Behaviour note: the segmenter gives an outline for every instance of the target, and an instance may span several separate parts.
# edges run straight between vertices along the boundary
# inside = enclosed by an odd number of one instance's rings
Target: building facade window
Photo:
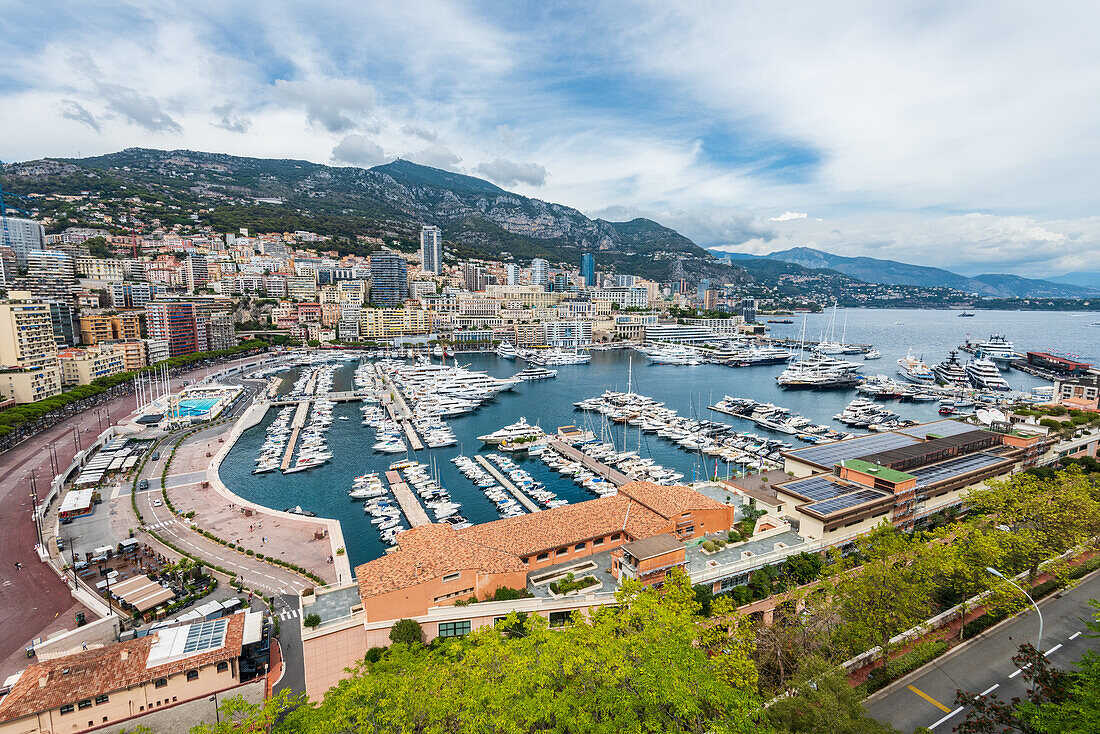
[[[109,696],[106,694],[100,694],[95,697],[95,702],[97,705],[109,702]]]
[[[544,561],[548,559],[549,557],[549,552],[545,552],[540,554],[536,557],[537,562],[538,561]]]
[[[217,662],[216,671],[219,673],[224,672],[228,670],[228,662],[224,661]]]
[[[560,548],[559,550],[558,548],[555,555],[560,557],[561,556],[565,555],[569,552],[567,548]]]
[[[456,572],[449,574],[445,575],[442,579],[443,582],[448,582],[456,580],[460,578],[461,574],[460,572]]]
[[[92,699],[83,699],[78,702],[78,709],[83,710],[92,707]]]
[[[75,708],[73,704],[65,704],[60,707],[59,713],[63,715],[73,712]]]
[[[565,626],[571,619],[572,612],[568,611],[557,611],[555,612],[550,612],[549,619],[549,627],[554,628]]]
[[[580,551],[584,550],[587,546],[587,544],[583,542],[575,545],[575,549],[576,551]]]
[[[189,681],[197,680],[199,676],[199,672],[196,670],[191,670],[186,672],[186,680]]]
[[[167,686],[168,682],[166,678],[159,678],[154,681],[154,686],[158,689]]]
[[[603,545],[605,541],[604,538],[597,538],[593,540],[593,545],[594,547]]]
[[[471,630],[471,623],[468,619],[463,621],[438,623],[438,637],[455,637],[467,635]]]

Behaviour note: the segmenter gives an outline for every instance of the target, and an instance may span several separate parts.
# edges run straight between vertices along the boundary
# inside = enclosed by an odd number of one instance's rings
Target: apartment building
[[[140,369],[148,365],[147,356],[147,351],[145,343],[139,339],[121,340],[104,342],[105,345],[113,348],[121,353],[125,371],[132,371]]]
[[[117,349],[112,345],[104,344],[85,348],[72,348],[59,351],[58,357],[62,383],[65,387],[91,384],[95,379],[126,371],[125,357],[122,349]]]
[[[200,345],[206,342],[205,323],[201,323],[197,316],[195,304],[189,302],[155,301],[148,304],[146,311],[147,328],[150,338],[167,341],[170,357],[185,355],[201,351]]]
[[[290,275],[286,276],[287,297],[292,299],[301,300],[307,300],[311,301],[317,297],[317,282],[315,274],[305,274],[303,275]]]
[[[376,305],[393,308],[401,305],[408,294],[407,267],[405,260],[399,253],[390,251],[373,252],[369,257],[371,280],[371,299]]]
[[[145,350],[145,357],[147,365],[152,365],[170,358],[170,350],[168,341],[165,339],[142,339]]]
[[[1055,399],[1063,407],[1088,410],[1100,410],[1100,376],[1094,375],[1086,375],[1074,378],[1058,380],[1055,386]]]
[[[228,312],[217,312],[210,315],[207,324],[208,350],[222,350],[232,348],[236,343],[233,315]]]
[[[574,348],[592,345],[592,323],[588,321],[554,321],[543,324],[545,331],[545,342],[548,346],[555,347]]]
[[[61,379],[57,361],[57,349],[49,304],[34,299],[27,291],[11,291],[9,300],[0,302],[0,394],[19,403],[35,402],[59,394],[61,390]]]
[[[217,719],[216,709],[225,699],[239,695],[252,704],[263,702],[270,651],[267,624],[260,613],[247,611],[223,618],[164,628],[137,639],[115,643],[31,663],[14,677],[9,690],[0,697],[0,734],[50,734],[98,730],[117,731],[124,730],[185,731],[201,720],[212,725]]]
[[[431,333],[431,317],[428,311],[416,309],[405,309],[364,309],[360,312],[359,335],[360,339],[382,339],[410,335],[425,335]]]
[[[593,288],[587,291],[590,299],[607,301],[615,304],[622,308],[646,308],[649,304],[649,294],[647,289],[642,287],[628,287],[616,288]]]
[[[0,245],[10,247],[14,253],[18,266],[25,267],[28,262],[29,253],[36,250],[45,250],[47,246],[45,233],[43,225],[37,221],[14,217],[5,217],[4,226],[0,228]]]
[[[68,346],[75,346],[79,333],[79,321],[74,308],[71,304],[64,302],[49,302],[52,325],[55,341],[59,349]]]
[[[555,306],[567,297],[568,293],[547,291],[539,286],[513,286],[489,285],[486,289],[486,295],[492,297],[500,297],[507,301],[514,301],[531,308],[549,308]]]
[[[155,297],[155,292],[150,283],[125,281],[111,284],[107,288],[110,298],[112,307],[118,309],[142,309]]]
[[[421,269],[425,272],[436,274],[442,273],[443,250],[442,245],[442,232],[437,226],[422,226],[420,234]]]
[[[77,285],[73,257],[63,252],[40,250],[32,250],[27,255],[27,275],[25,279],[27,287],[35,297],[49,301],[70,302]]]
[[[136,311],[125,311],[111,314],[89,314],[83,315],[79,318],[81,342],[85,345],[91,345],[114,340],[133,340],[141,338],[141,313]]]

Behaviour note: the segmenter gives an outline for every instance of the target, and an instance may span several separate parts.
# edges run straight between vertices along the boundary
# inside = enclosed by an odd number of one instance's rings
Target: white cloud
[[[347,164],[367,168],[380,164],[385,160],[383,148],[365,136],[358,134],[351,134],[346,136],[333,148],[331,158],[332,162]]]
[[[789,210],[778,216],[770,218],[769,221],[776,222],[782,222],[799,219],[804,219],[807,217],[807,213],[794,212]]]
[[[367,124],[369,116],[375,106],[375,91],[372,87],[351,79],[332,79],[320,81],[291,81],[280,79],[274,85],[277,99],[304,107],[309,120],[330,132],[337,133],[345,132]]]
[[[525,183],[535,187],[545,185],[548,171],[542,166],[534,163],[517,162],[501,158],[497,158],[491,161],[479,164],[475,169],[477,173],[503,186],[513,186],[519,183]]]
[[[415,152],[404,153],[402,157],[413,162],[424,165],[447,170],[456,170],[456,165],[463,160],[447,147],[440,145],[432,145]]]

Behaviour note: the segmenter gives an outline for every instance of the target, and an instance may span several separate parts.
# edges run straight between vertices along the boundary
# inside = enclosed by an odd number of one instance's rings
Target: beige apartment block
[[[10,300],[0,303],[0,369],[0,391],[5,397],[21,403],[34,402],[61,393],[61,381],[57,361],[57,348],[54,338],[49,304],[31,299],[30,292],[12,291]]]

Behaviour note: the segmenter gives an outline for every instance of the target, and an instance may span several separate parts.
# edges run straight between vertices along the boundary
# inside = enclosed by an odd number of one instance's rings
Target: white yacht
[[[1006,364],[1018,357],[1014,350],[1014,344],[1006,339],[1003,335],[993,334],[988,340],[974,344],[973,345],[979,355],[996,363]]]
[[[1000,373],[996,365],[990,360],[979,357],[968,362],[965,366],[965,371],[971,383],[975,388],[989,390],[1004,391],[1011,390],[1010,386]]]
[[[527,381],[532,381],[552,378],[557,375],[557,371],[535,366],[530,366],[519,372],[514,377]]]
[[[503,341],[496,350],[497,356],[504,359],[513,360],[517,358],[518,354],[514,346],[509,342]]]
[[[864,354],[864,360],[871,360],[880,359],[883,355],[876,349],[872,349]]]
[[[477,437],[478,440],[488,445],[498,445],[506,439],[514,439],[530,437],[540,438],[545,435],[544,431],[536,425],[532,425],[528,423],[525,417],[521,417],[520,420],[494,432]]]
[[[904,377],[908,381],[919,384],[931,384],[935,382],[935,376],[932,371],[922,360],[907,353],[906,356],[898,360],[898,373]]]

